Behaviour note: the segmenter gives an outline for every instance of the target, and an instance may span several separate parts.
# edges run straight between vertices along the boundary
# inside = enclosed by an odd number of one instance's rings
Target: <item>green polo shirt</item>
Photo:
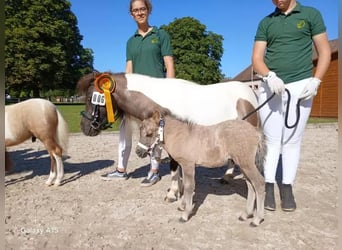
[[[168,55],[172,57],[172,51],[170,39],[168,33],[164,30],[153,27],[153,29],[144,37],[139,34],[138,31],[127,41],[126,52],[126,61],[132,60],[133,66],[133,73],[137,73],[161,78],[165,76],[163,57]]]
[[[312,37],[318,34],[324,33],[326,29],[324,22],[320,13],[317,9],[311,7],[303,6],[298,1],[296,6],[289,15],[282,14],[277,7],[274,12],[262,19],[258,27],[255,38],[255,41],[267,41],[267,48],[265,56],[265,62],[269,69],[274,72],[286,83],[288,83],[301,80],[312,76],[312,70],[313,66],[312,61]]]

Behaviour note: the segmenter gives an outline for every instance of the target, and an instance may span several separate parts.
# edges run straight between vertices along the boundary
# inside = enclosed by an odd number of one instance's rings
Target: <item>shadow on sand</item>
[[[216,195],[221,195],[223,196],[237,194],[246,199],[247,199],[247,187],[245,179],[230,180],[229,182],[223,182],[222,179],[228,167],[225,166],[217,168],[207,168],[199,166],[200,167],[196,167],[195,182],[196,183],[195,190],[195,194],[193,199],[194,203],[194,207],[192,216],[194,216],[201,205],[205,200],[207,196],[211,194]],[[129,178],[141,178],[146,176],[150,168],[149,164],[137,168],[133,171],[129,173]],[[169,163],[165,163],[161,164],[159,171],[161,177],[171,174],[170,173]]]
[[[10,152],[10,156],[12,159],[14,166],[12,170],[6,173],[6,177],[5,186],[11,185],[16,183],[30,179],[36,176],[45,176],[45,174],[47,179],[50,172],[50,156],[46,150],[37,151],[32,149],[24,149]],[[66,160],[71,159],[71,157],[67,156],[63,158],[64,166],[64,173],[74,173],[69,178],[64,178],[61,184],[62,185],[80,178],[93,172],[107,167],[114,164],[114,160],[98,160],[89,162],[77,163],[70,163]]]

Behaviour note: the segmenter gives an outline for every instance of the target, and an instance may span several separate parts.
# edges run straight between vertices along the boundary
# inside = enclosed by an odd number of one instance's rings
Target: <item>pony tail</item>
[[[63,150],[63,154],[65,154],[67,152],[69,136],[69,128],[67,123],[57,108],[56,110],[58,118],[58,125],[56,133],[56,137],[57,143],[61,146]]]
[[[259,138],[257,151],[255,159],[255,163],[258,169],[263,176],[264,173],[264,164],[267,151],[266,143],[264,134],[260,128],[259,127],[258,132]]]

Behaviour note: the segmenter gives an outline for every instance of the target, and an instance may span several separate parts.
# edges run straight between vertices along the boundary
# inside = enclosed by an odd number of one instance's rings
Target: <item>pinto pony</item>
[[[60,113],[56,108],[54,104],[49,101],[44,99],[34,98],[15,104],[5,106],[5,147],[13,146],[21,143],[30,138],[36,139],[37,138],[44,144],[50,156],[51,162],[49,179],[45,182],[49,186],[53,184],[59,186],[64,175],[64,168],[62,158],[63,152],[66,152],[68,143],[68,125]],[[8,152],[6,151],[5,169],[9,170],[11,163]]]
[[[155,147],[162,146],[182,168],[184,192],[180,209],[184,211],[180,221],[187,221],[193,210],[193,196],[195,189],[195,166],[202,166],[211,168],[220,167],[227,164],[228,159],[233,159],[234,162],[238,164],[246,179],[248,191],[246,211],[240,217],[240,221],[255,216],[250,226],[257,226],[263,221],[264,217],[265,184],[262,175],[264,158],[266,151],[263,134],[253,126],[247,122],[242,120],[229,120],[210,126],[197,125],[189,122],[182,121],[170,115],[162,116],[159,112],[155,112],[152,117],[144,120],[140,126],[140,139],[135,151],[139,157],[146,157]],[[254,207],[256,203],[256,211],[254,216]]]
[[[86,106],[81,119],[81,129],[84,134],[90,136],[97,136],[107,125],[106,107],[91,103],[93,95],[98,90],[94,84],[96,79],[106,74],[115,83],[115,87],[111,93],[111,104],[117,117],[125,115],[127,125],[124,132],[125,136],[125,153],[130,154],[132,143],[132,123],[139,122],[153,114],[156,104],[160,105],[181,118],[190,120],[197,124],[206,125],[210,125],[218,123],[225,120],[236,119],[241,119],[254,110],[258,105],[256,94],[249,86],[243,83],[234,81],[207,85],[200,85],[193,82],[174,78],[156,78],[138,74],[130,74],[106,72],[102,74],[98,72],[94,72],[85,76],[79,80],[77,87],[78,91],[81,95],[85,95]],[[171,158],[170,166],[172,183],[166,198],[166,200],[172,201],[176,199],[179,191],[178,178],[178,164]],[[245,119],[256,127],[259,124],[257,112]],[[139,96],[138,92],[144,94]]]

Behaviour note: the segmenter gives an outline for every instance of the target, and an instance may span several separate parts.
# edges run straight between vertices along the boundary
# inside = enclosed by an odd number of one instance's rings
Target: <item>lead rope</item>
[[[293,125],[289,125],[288,123],[288,119],[289,109],[291,97],[290,91],[287,89],[285,89],[286,92],[288,96],[288,99],[286,107],[285,120],[285,126],[290,129],[296,127],[298,124],[300,117],[300,103],[301,99],[298,99],[298,101],[296,105],[296,120],[294,124]],[[242,120],[244,120],[256,112],[260,109],[275,96],[275,93],[274,93],[259,106],[254,110],[243,117]]]
[[[256,112],[260,109],[275,96],[275,93],[274,93],[259,106],[254,110],[249,113],[242,118],[242,120],[244,120]]]
[[[285,121],[285,126],[290,129],[296,127],[298,124],[300,116],[300,103],[301,99],[298,99],[296,106],[296,120],[294,124],[292,125],[288,125],[289,106],[290,106],[291,95],[288,89],[285,89],[288,95],[288,101],[286,106]]]

